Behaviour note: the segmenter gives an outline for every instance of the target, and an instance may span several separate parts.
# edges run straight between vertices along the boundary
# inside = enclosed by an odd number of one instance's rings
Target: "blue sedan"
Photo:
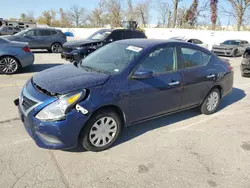
[[[28,43],[20,42],[13,42],[0,38],[0,74],[13,74],[15,73],[22,68],[33,64],[34,62],[34,56],[32,52],[30,50],[28,46]]]
[[[88,56],[80,62],[52,68],[39,73],[26,83],[22,90],[20,97],[14,102],[18,107],[20,115],[27,131],[39,147],[53,149],[65,149],[75,147],[79,144],[90,151],[101,151],[111,147],[119,136],[123,128],[127,126],[183,110],[199,107],[201,113],[209,115],[216,111],[222,98],[231,92],[233,85],[233,70],[229,63],[225,62],[209,51],[199,46],[188,43],[177,41],[138,39],[132,39],[115,42],[101,48]]]

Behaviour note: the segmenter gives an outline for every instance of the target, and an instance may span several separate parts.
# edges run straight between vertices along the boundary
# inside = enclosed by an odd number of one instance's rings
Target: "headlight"
[[[66,114],[69,110],[73,106],[79,101],[85,97],[86,93],[85,89],[83,92],[76,93],[63,96],[56,101],[50,104],[41,110],[36,116],[37,119],[44,121],[53,121],[60,120],[65,118]]]
[[[77,50],[81,50],[85,48],[84,46],[79,46],[74,48]]]

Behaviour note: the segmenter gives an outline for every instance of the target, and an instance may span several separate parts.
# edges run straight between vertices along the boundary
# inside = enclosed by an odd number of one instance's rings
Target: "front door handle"
[[[208,78],[214,78],[215,76],[215,74],[211,74],[206,77]]]
[[[181,83],[178,81],[172,81],[174,82],[170,82],[169,85],[170,86],[177,85]]]

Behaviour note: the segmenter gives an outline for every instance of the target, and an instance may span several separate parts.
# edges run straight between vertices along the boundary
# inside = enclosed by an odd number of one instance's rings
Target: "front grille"
[[[23,95],[22,98],[21,104],[25,112],[26,111],[29,109],[33,106],[37,104],[38,103],[30,99]]]
[[[226,50],[223,48],[218,48],[214,47],[213,50]]]
[[[68,48],[64,47],[63,50],[63,52],[70,53],[73,49],[72,48]]]

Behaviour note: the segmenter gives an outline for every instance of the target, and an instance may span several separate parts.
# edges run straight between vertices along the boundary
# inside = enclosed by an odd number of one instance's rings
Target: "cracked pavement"
[[[10,76],[0,75],[0,134],[0,188],[22,188],[26,187],[35,188],[59,187],[78,188],[82,187],[87,188],[112,188],[123,187],[127,188],[134,187],[138,188],[151,187],[188,188],[211,188],[216,187],[221,188],[250,188],[250,131],[249,127],[250,99],[250,78],[241,78],[239,69],[241,58],[230,59],[235,71],[235,81],[233,93],[222,101],[220,110],[216,114],[209,116],[201,115],[195,110],[190,110],[126,128],[116,146],[104,152],[96,153],[83,151],[78,148],[67,151],[60,151],[46,150],[38,148],[26,132],[18,116],[17,110],[12,101],[17,98],[24,82],[35,73],[47,68],[65,63],[58,54],[51,54],[42,51],[35,53],[36,60],[34,66],[26,69],[15,75]]]

